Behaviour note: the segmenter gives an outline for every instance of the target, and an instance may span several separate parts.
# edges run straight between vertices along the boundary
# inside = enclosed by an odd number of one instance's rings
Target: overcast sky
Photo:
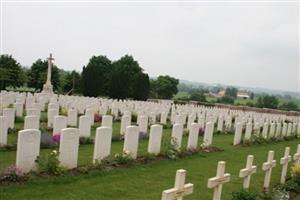
[[[69,2],[59,3],[33,2],[29,3],[2,1],[1,54],[11,54],[23,65],[29,66],[39,58],[45,59],[51,51],[54,56],[56,65],[66,70],[82,71],[82,66],[87,64],[92,55],[105,55],[113,61],[126,54],[132,55],[150,76],[169,75],[186,80],[210,83],[218,83],[294,91],[299,91],[300,85],[299,54],[299,3],[294,2],[286,3],[221,3],[209,3],[191,2],[187,3],[171,2],[158,3],[154,2],[73,3]]]

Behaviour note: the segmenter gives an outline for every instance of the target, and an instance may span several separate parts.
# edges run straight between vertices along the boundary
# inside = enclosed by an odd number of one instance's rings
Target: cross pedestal
[[[51,52],[50,55],[48,59],[48,65],[47,76],[47,80],[46,82],[43,86],[43,88],[42,93],[51,94],[53,94],[53,87],[51,83],[51,76],[52,66],[52,62],[54,59],[52,56]]]

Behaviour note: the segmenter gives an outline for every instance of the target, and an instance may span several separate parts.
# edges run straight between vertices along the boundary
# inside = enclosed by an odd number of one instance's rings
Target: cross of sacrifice
[[[189,183],[185,184],[186,170],[183,169],[177,170],[176,175],[174,188],[162,191],[162,200],[182,200],[184,196],[186,196],[193,193],[193,184]]]
[[[274,151],[269,151],[268,154],[267,162],[263,163],[262,170],[265,171],[264,186],[265,191],[268,191],[270,183],[271,176],[272,172],[272,167],[273,169],[276,165],[276,160],[274,160]]]
[[[51,75],[52,65],[52,61],[54,61],[54,57],[53,59],[52,54],[51,52],[50,55],[47,59],[48,59],[48,66],[47,75],[47,79],[46,84],[49,84],[47,85],[51,84]]]
[[[248,155],[246,164],[246,168],[240,170],[239,177],[244,179],[243,182],[243,187],[244,189],[248,189],[250,185],[250,182],[252,174],[256,173],[257,166],[253,165],[253,161],[254,157],[253,155]]]
[[[219,161],[218,163],[217,172],[216,176],[208,179],[208,183],[207,186],[208,188],[212,188],[214,189],[213,200],[221,200],[222,187],[223,185],[224,184],[230,181],[230,176],[232,176],[228,173],[224,174],[225,170],[225,161]]]
[[[290,147],[286,147],[285,150],[284,157],[281,158],[280,161],[281,166],[282,164],[281,180],[280,179],[281,184],[284,184],[286,180],[286,176],[288,168],[288,165],[291,160],[290,151]]]
[[[300,144],[298,144],[297,151],[294,155],[293,158],[296,164],[300,164]]]

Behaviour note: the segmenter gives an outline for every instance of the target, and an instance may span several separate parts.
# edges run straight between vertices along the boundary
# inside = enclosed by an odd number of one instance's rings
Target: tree
[[[217,102],[219,103],[230,104],[234,104],[234,98],[230,96],[224,95],[226,96],[224,96],[220,98],[219,98]]]
[[[0,58],[0,88],[1,90],[7,88],[5,87],[9,86],[15,87],[22,86],[25,80],[24,79],[24,75],[21,67],[19,63],[10,55],[1,55]]]
[[[293,111],[297,111],[299,110],[298,106],[295,102],[291,101],[287,101],[289,102],[285,102],[281,104],[278,108],[282,110]]]
[[[237,88],[232,87],[228,87],[227,89],[226,87],[225,95],[228,96],[229,96],[235,99],[237,96],[237,90],[238,92]]]
[[[37,61],[33,63],[28,73],[28,86],[31,87],[35,88],[37,90],[42,90],[43,86],[45,83],[47,79],[48,60],[44,60],[38,59]],[[52,67],[51,74],[51,81],[54,90],[58,90],[60,87],[60,81],[59,70],[57,66],[53,65]]]
[[[259,96],[259,97],[256,103],[256,106],[262,108],[267,108],[276,109],[278,107],[279,101],[277,97],[270,95],[265,95],[263,96]]]
[[[112,65],[111,61],[105,56],[99,55],[101,56],[93,56],[89,61],[89,62],[86,67],[83,67],[82,74],[81,84],[84,97],[85,96],[91,96],[96,97],[100,95],[106,95],[109,93],[108,90],[109,86],[108,84],[111,71]]]
[[[206,99],[205,92],[206,91],[202,90],[195,89],[190,92],[190,96],[189,99],[195,101],[206,102]]]
[[[150,83],[148,74],[140,73],[138,73],[135,78],[133,86],[133,98],[137,100],[147,100],[149,96],[150,87]]]
[[[143,73],[143,69],[139,65],[137,61],[135,61],[133,57],[128,55],[126,55],[121,58],[113,63],[109,84],[109,95],[110,97],[119,99],[132,98],[139,100],[147,100],[149,93],[149,77],[147,74]]]
[[[152,92],[152,94],[156,97],[154,98],[167,99],[171,99],[177,92],[177,86],[179,82],[179,80],[175,78],[168,76],[160,76],[155,80],[151,81],[150,85]]]
[[[81,78],[80,73],[79,73],[74,70],[71,72],[67,72],[65,76],[64,77],[64,84],[62,89],[64,93],[66,93],[71,92],[68,94],[80,93],[81,91]]]

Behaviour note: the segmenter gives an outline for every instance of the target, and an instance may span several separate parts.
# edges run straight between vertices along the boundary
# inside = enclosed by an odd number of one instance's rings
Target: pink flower
[[[15,165],[10,165],[12,166],[7,167],[4,172],[4,174],[8,175],[13,174],[17,175],[18,176],[23,176],[24,174],[21,168],[16,167]]]
[[[199,131],[199,135],[204,135],[204,129],[201,127],[200,126],[198,133]]]
[[[94,122],[101,122],[102,120],[102,116],[100,114],[96,113],[94,115]]]
[[[57,145],[60,141],[60,133],[57,133],[53,135],[52,137],[53,143],[54,141]]]

